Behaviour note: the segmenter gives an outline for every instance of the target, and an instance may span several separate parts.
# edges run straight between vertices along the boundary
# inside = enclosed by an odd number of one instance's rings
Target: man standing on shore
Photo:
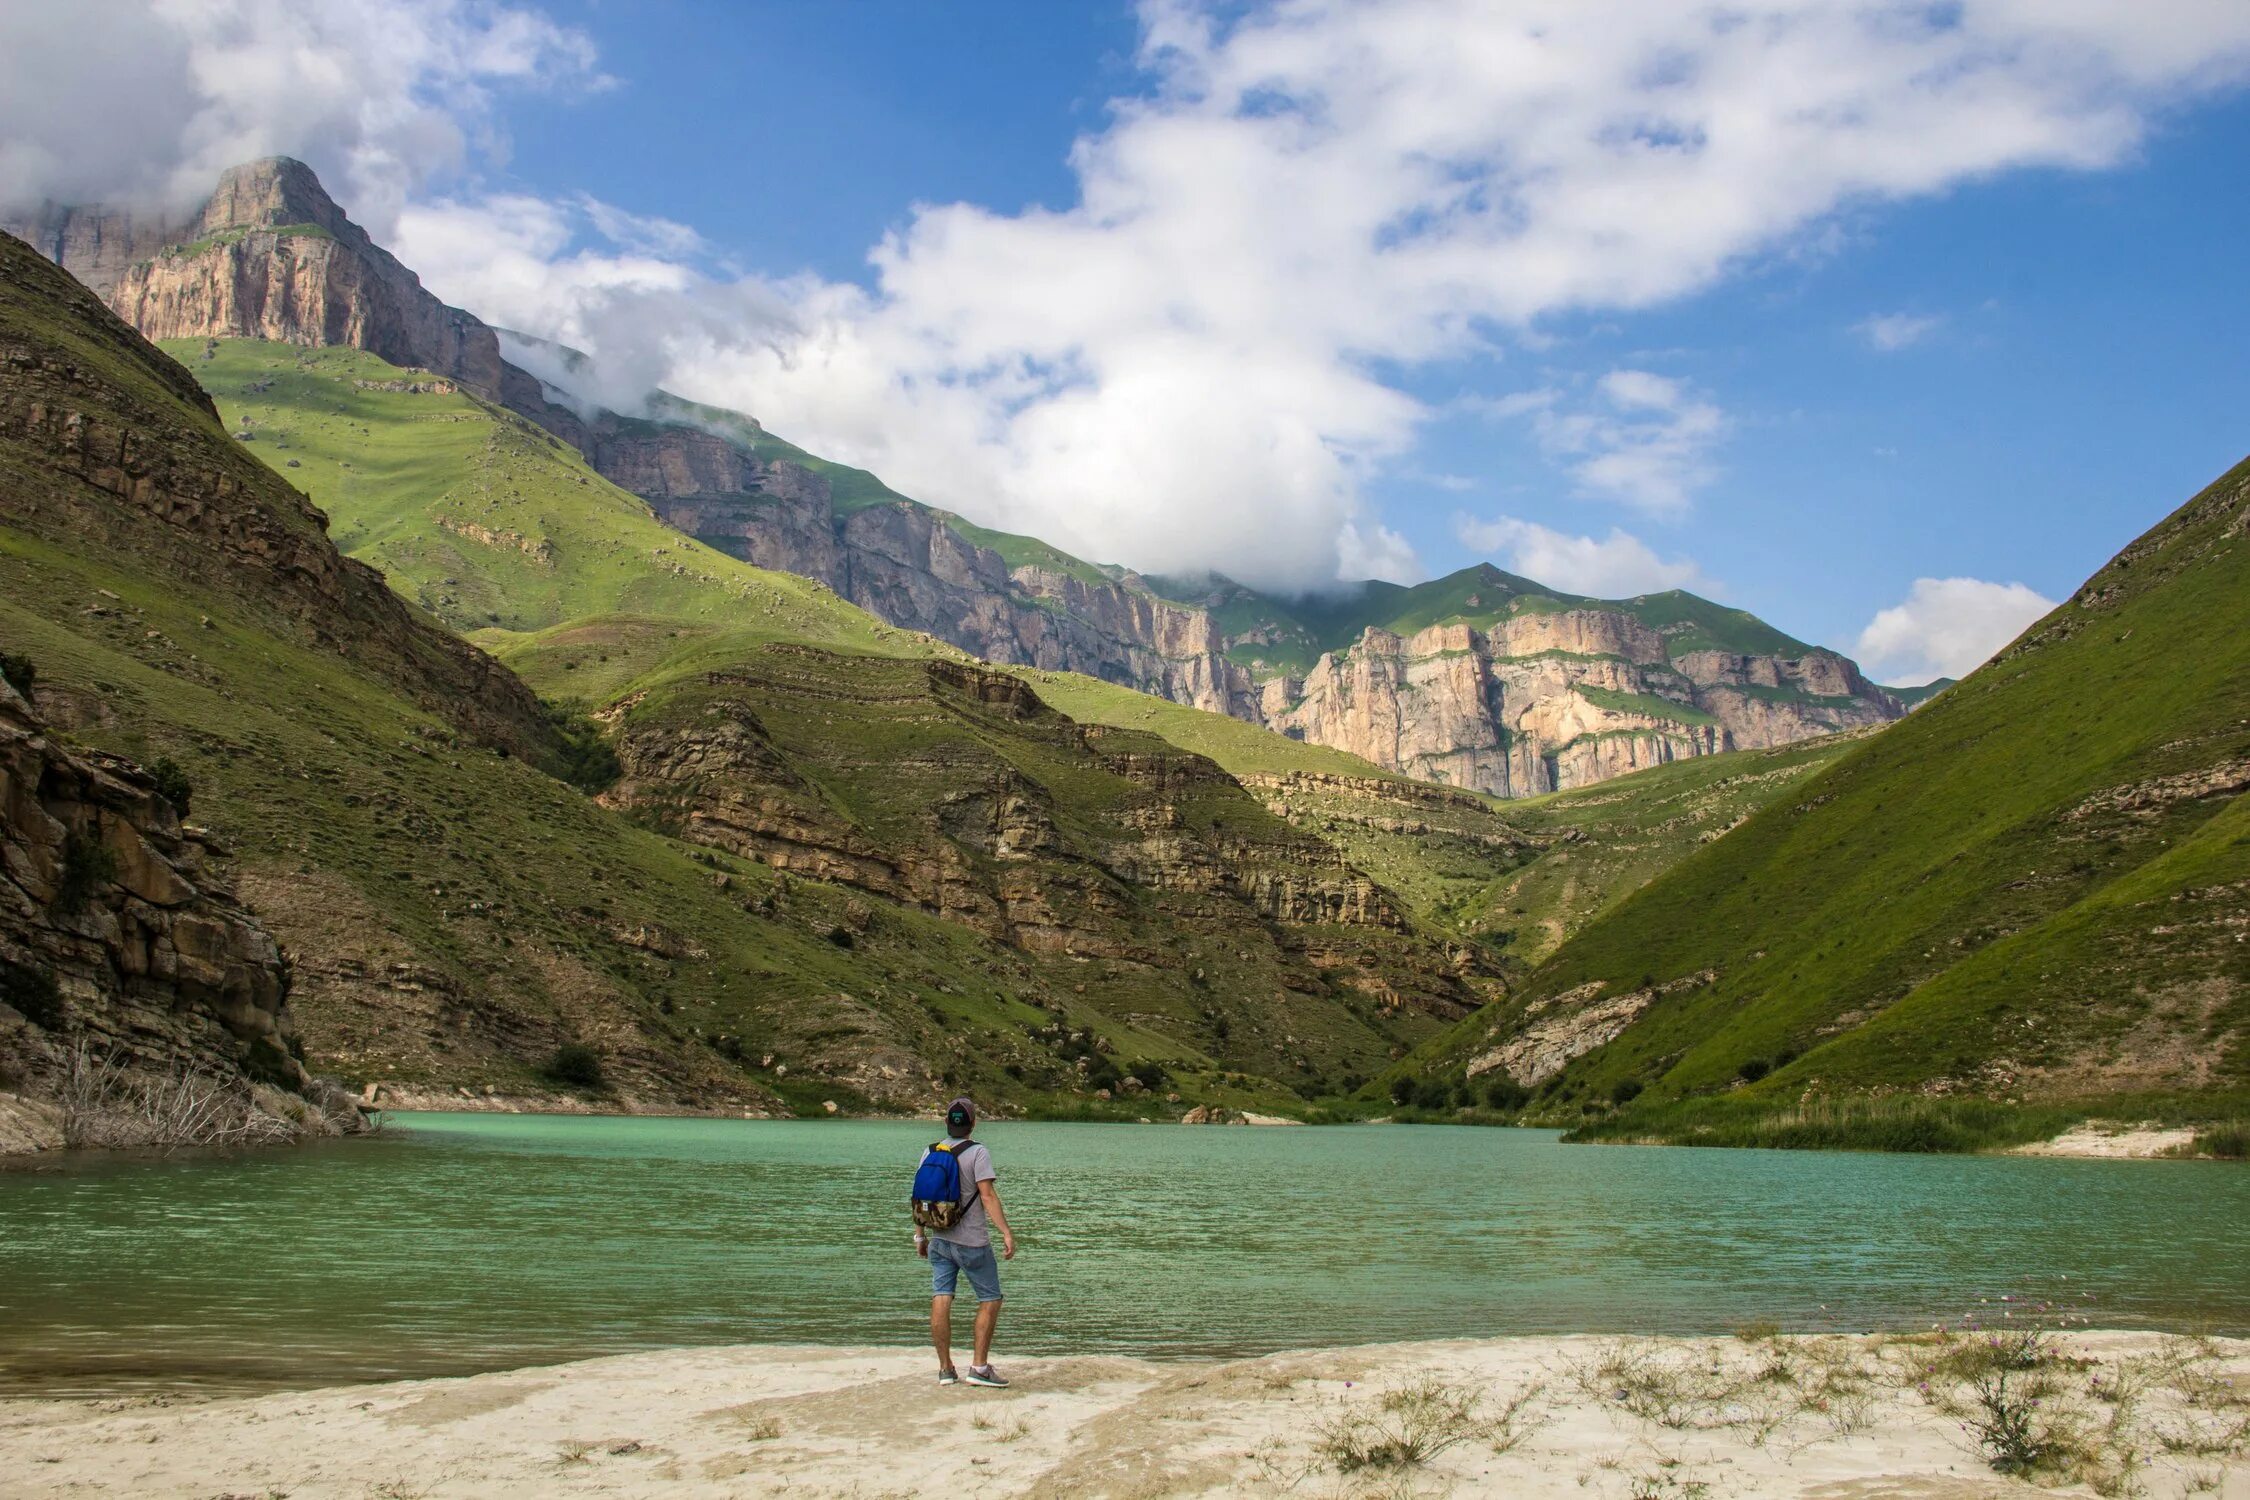
[[[962,1211],[949,1228],[916,1229],[916,1251],[929,1260],[932,1274],[931,1335],[940,1364],[939,1383],[946,1386],[962,1380],[954,1367],[951,1345],[951,1310],[959,1278],[966,1274],[978,1304],[973,1333],[973,1360],[965,1378],[969,1384],[997,1388],[1009,1384],[990,1364],[990,1348],[1002,1301],[998,1263],[991,1245],[990,1229],[997,1227],[1001,1237],[1000,1258],[1013,1259],[1016,1246],[1001,1203],[990,1152],[971,1138],[976,1121],[975,1106],[966,1096],[951,1102],[946,1115],[948,1141],[932,1151],[951,1151],[958,1165]]]

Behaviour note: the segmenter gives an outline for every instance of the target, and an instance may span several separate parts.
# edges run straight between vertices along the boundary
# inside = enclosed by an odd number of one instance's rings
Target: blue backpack
[[[918,1228],[931,1231],[949,1231],[959,1224],[975,1199],[963,1202],[959,1155],[975,1144],[972,1139],[932,1143],[917,1169],[910,1197],[912,1217]]]

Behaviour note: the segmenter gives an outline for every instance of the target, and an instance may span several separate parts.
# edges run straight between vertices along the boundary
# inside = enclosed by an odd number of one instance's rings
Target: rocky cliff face
[[[0,513],[12,526],[66,545],[78,537],[131,548],[159,575],[225,586],[257,602],[307,642],[370,666],[433,710],[490,744],[536,760],[548,753],[552,735],[536,697],[483,653],[415,617],[374,570],[341,555],[327,536],[323,514],[261,464],[226,443],[210,403],[186,372],[153,352],[70,278],[0,237],[0,447],[13,448],[38,475],[0,490]],[[31,311],[49,317],[57,307],[67,311],[85,341],[71,346],[34,335]]]
[[[302,162],[271,157],[227,170],[200,211],[178,219],[114,209],[49,205],[0,219],[0,225],[71,271],[145,337],[250,337],[310,345],[340,344],[368,349],[394,364],[430,369],[496,399],[502,393],[501,359],[495,334],[477,318],[442,303],[422,288],[417,278],[346,216]]]
[[[1566,789],[1683,758],[1735,749],[1764,748],[1890,720],[1904,709],[1839,656],[1817,650],[1792,659],[1706,651],[1668,658],[1659,633],[1621,613],[1576,609],[1513,618],[1488,631],[1459,624],[1435,625],[1408,638],[1370,627],[1349,652],[1324,654],[1309,674],[1268,681],[1256,716],[1269,727],[1426,779],[1515,798]]]
[[[220,879],[212,844],[187,827],[144,770],[116,756],[67,750],[50,738],[27,700],[0,678],[0,1060],[31,1081],[59,1074],[65,1049],[80,1044],[136,1067],[161,1071],[183,1068],[299,1088],[305,1085],[287,1005],[289,972],[275,943]]]
[[[1601,602],[1475,622],[1441,623],[1406,638],[1374,626],[1296,675],[1251,669],[1266,648],[1303,627],[1266,621],[1225,629],[1213,609],[1163,596],[1131,572],[1092,569],[1055,554],[1014,564],[933,509],[906,501],[839,506],[820,473],[755,451],[757,423],[727,414],[727,432],[711,430],[658,401],[663,423],[586,410],[503,357],[493,329],[438,300],[340,211],[302,163],[276,158],[230,170],[200,212],[177,223],[114,211],[46,206],[6,222],[91,285],[146,337],[238,336],[363,347],[394,363],[430,369],[511,407],[581,450],[605,477],[647,500],[668,523],[749,563],[815,578],[887,622],[947,641],[994,663],[1077,672],[1351,752],[1402,773],[1512,797],[1558,790],[1691,755],[1774,745],[1897,717],[1905,706],[1869,685],[1840,657],[1694,651],[1674,657],[1661,630]],[[564,367],[583,357],[548,347]]]
[[[739,669],[712,673],[658,710],[637,703],[623,708],[617,744],[625,776],[604,800],[674,827],[683,835],[797,874],[904,902],[1026,951],[1143,957],[1134,891],[1164,893],[1248,908],[1246,915],[1284,926],[1356,926],[1403,934],[1409,925],[1387,893],[1324,843],[1252,813],[1253,803],[1217,765],[1140,733],[1077,725],[1048,709],[1020,679],[948,662],[857,664],[804,648],[775,648]],[[849,768],[828,763],[840,747],[825,737],[775,732],[773,721],[833,723],[837,703],[863,734],[887,739],[911,722],[995,719],[1103,790],[1091,799],[969,735],[932,727],[915,730],[913,750]],[[898,809],[889,817],[846,810],[862,800]],[[883,792],[838,789],[879,773]]]
[[[836,512],[826,480],[794,463],[762,460],[717,436],[697,429],[635,424],[632,434],[611,434],[595,423],[585,451],[610,481],[645,498],[667,523],[754,565],[820,578],[845,598],[900,628],[926,632],[998,664],[1084,673],[1207,710],[1254,718],[1255,688],[1248,673],[1225,658],[1226,644],[1208,612],[1163,600],[1124,581],[1095,581],[1037,565],[1011,568],[1001,554],[964,537],[942,512],[902,502]]]

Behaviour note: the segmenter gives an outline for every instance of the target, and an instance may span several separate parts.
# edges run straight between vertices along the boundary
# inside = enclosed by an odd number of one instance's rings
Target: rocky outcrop
[[[944,513],[903,501],[862,507],[839,516],[824,478],[786,460],[768,461],[698,428],[632,423],[625,433],[598,419],[592,424],[562,423],[585,432],[591,462],[607,479],[643,497],[668,524],[751,564],[820,579],[850,601],[900,628],[925,632],[995,663],[1083,673],[1212,711],[1254,718],[1255,686],[1247,672],[1226,658],[1227,645],[1209,612],[1163,600],[1129,580],[1095,580],[1035,564],[1012,568],[998,551],[969,541]]]
[[[298,1060],[288,1011],[289,971],[276,944],[221,880],[214,845],[188,827],[144,771],[119,757],[65,749],[48,736],[26,699],[0,678],[0,1060],[32,1084],[60,1073],[66,1049],[81,1044],[135,1068],[159,1071],[184,1069],[302,1088],[308,1081]]]
[[[1409,638],[1371,627],[1348,652],[1325,654],[1307,675],[1268,682],[1256,716],[1268,726],[1417,777],[1510,798],[1566,789],[1687,757],[1738,749],[1763,748],[1888,721],[1905,710],[1843,658],[1816,650],[1795,659],[1697,651],[1671,658],[1659,633],[1620,612],[1576,610],[1518,615],[1484,631],[1459,623],[1435,625]]]
[[[1496,1070],[1522,1087],[1535,1087],[1566,1069],[1573,1060],[1611,1042],[1658,1000],[1707,986],[1716,980],[1716,972],[1706,970],[1665,984],[1644,986],[1604,998],[1602,981],[1591,982],[1529,1005],[1520,1026],[1505,1042],[1470,1061],[1465,1071],[1471,1079]]]
[[[366,349],[394,364],[428,369],[496,399],[501,394],[502,362],[495,334],[477,318],[443,303],[341,211],[305,164],[277,156],[228,169],[200,211],[176,218],[105,208],[49,204],[0,220],[0,225],[72,272],[149,340],[183,337],[250,337],[308,345],[347,345]]]
[[[1404,934],[1409,925],[1390,895],[1328,845],[1274,822],[1237,817],[1218,827],[1207,811],[1213,804],[1254,811],[1242,788],[1214,763],[1139,733],[1078,725],[1054,712],[1018,677],[947,661],[856,667],[817,651],[777,648],[758,664],[715,674],[663,711],[629,711],[616,740],[625,775],[603,800],[668,824],[682,835],[802,876],[854,887],[931,913],[1027,951],[1140,956],[1133,891],[1201,898],[1284,927],[1345,926]],[[1090,824],[1081,786],[1064,793],[976,745],[979,736],[916,732],[917,748],[883,764],[885,782],[930,786],[909,817],[880,824],[845,814],[827,780],[808,780],[805,748],[790,749],[767,725],[770,712],[810,713],[818,703],[849,703],[874,722],[1008,721],[1075,775],[1107,789]]]
[[[436,713],[488,744],[537,760],[549,752],[552,733],[534,694],[485,654],[417,618],[372,568],[341,555],[325,533],[326,518],[299,493],[226,440],[212,405],[184,369],[155,352],[79,285],[15,241],[0,238],[0,445],[18,453],[40,479],[0,487],[0,514],[10,525],[66,546],[75,538],[129,548],[146,560],[151,574],[218,584],[305,642],[368,666]],[[10,308],[66,311],[84,344],[64,345]]]

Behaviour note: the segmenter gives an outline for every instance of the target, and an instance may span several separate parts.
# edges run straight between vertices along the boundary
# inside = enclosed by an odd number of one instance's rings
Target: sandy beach
[[[1978,1337],[1521,1338],[1296,1352],[1231,1362],[1158,1362],[1097,1356],[1004,1360],[1013,1389],[937,1388],[922,1350],[746,1347],[664,1351],[472,1377],[227,1398],[0,1402],[0,1496],[406,1497],[599,1495],[854,1496],[1484,1495],[1622,1497],[1787,1496],[1897,1500],[2045,1493],[2250,1496],[2250,1342],[2081,1332],[2059,1337],[2012,1377],[2049,1452],[2027,1481],[1994,1472],[1973,1377],[1991,1372],[1989,1339]]]

